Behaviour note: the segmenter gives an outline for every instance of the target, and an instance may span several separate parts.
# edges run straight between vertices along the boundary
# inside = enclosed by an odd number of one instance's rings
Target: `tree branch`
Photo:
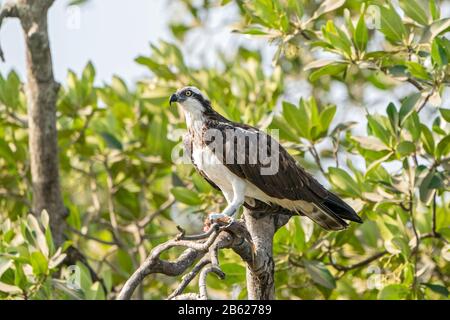
[[[345,272],[362,267],[369,264],[374,261],[377,260],[388,253],[389,252],[385,250],[385,251],[380,252],[373,255],[357,263],[345,266],[346,265],[340,265],[335,263],[332,256],[332,252],[330,250],[329,253],[329,257],[331,266],[333,266],[336,270]]]
[[[0,10],[0,29],[1,27],[4,19],[12,17],[17,18],[19,17],[19,13],[16,4],[13,2],[7,1],[9,2],[4,3],[1,9]],[[0,44],[0,59],[4,62],[5,60],[3,51]]]
[[[219,265],[218,256],[218,250],[225,248],[236,248],[236,251],[247,261],[251,259],[252,243],[248,240],[249,236],[243,221],[236,221],[227,225],[221,225],[213,224],[208,232],[202,235],[200,240],[191,236],[185,236],[184,231],[173,239],[166,242],[154,248],[149,256],[127,281],[116,299],[121,300],[129,300],[137,287],[149,274],[156,273],[161,273],[170,276],[177,276],[183,273],[199,259],[201,259],[185,277],[177,288],[169,297],[169,299],[206,299],[207,295],[205,279],[208,273],[213,272],[222,278],[224,275]],[[174,261],[168,261],[160,259],[161,254],[174,247],[184,247],[186,248],[180,256]],[[198,273],[200,273],[199,286],[199,294],[182,294],[183,291]],[[205,269],[204,267],[210,264],[212,265]]]

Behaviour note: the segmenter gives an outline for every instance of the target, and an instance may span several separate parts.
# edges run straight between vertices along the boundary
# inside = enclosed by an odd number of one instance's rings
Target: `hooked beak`
[[[178,101],[178,97],[176,93],[175,93],[171,95],[169,103],[170,105],[171,106],[173,102],[177,102]]]

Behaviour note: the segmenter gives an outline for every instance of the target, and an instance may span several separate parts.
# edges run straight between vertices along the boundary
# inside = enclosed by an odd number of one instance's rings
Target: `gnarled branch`
[[[225,276],[219,265],[218,256],[218,250],[225,248],[230,248],[235,250],[246,262],[250,262],[253,258],[252,251],[253,246],[246,228],[244,222],[240,220],[227,225],[213,224],[208,231],[201,237],[185,236],[183,232],[174,239],[168,241],[154,248],[147,259],[143,263],[128,280],[123,287],[117,298],[119,300],[126,300],[130,299],[138,285],[150,274],[156,273],[160,273],[171,276],[175,276],[183,274],[188,268],[198,261],[191,271],[184,276],[181,283],[177,288],[169,297],[169,299],[207,299],[206,281],[206,277],[209,273],[213,272],[221,278]],[[174,261],[167,261],[160,258],[161,254],[174,247],[184,247],[186,248],[180,256]],[[199,293],[182,294],[184,290],[195,277],[199,273]]]

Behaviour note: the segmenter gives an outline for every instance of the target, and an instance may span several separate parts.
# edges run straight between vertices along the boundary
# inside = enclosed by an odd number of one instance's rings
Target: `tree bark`
[[[50,216],[50,223],[55,243],[59,246],[64,240],[65,218],[67,213],[63,203],[60,188],[58,147],[56,121],[56,104],[59,85],[54,79],[52,61],[47,24],[47,17],[48,11],[54,0],[17,0],[17,7],[18,14],[25,36],[26,49],[27,77],[26,90],[28,111],[29,143],[30,163],[33,188],[32,212],[38,216],[45,208]]]
[[[273,244],[273,237],[275,233],[275,227],[272,216],[270,215],[257,219],[253,217],[250,213],[246,211],[245,218],[247,228],[251,236],[254,246],[254,258],[252,264],[248,264],[246,269],[248,298],[250,300],[272,300],[275,298],[274,275]]]
[[[254,255],[252,263],[247,263],[246,271],[248,298],[250,300],[271,300],[275,299],[275,290],[274,277],[275,265],[273,257],[273,238],[277,230],[288,222],[291,216],[289,212],[281,208],[270,208],[259,202],[254,209],[245,208],[244,212],[244,216],[247,229],[251,236],[254,247]]]

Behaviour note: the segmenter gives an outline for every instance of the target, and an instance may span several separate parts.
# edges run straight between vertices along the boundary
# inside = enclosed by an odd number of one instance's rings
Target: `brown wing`
[[[270,196],[281,199],[298,200],[303,200],[311,202],[320,200],[327,197],[328,191],[308,173],[304,169],[297,165],[293,158],[276,140],[255,128],[243,125],[242,124],[217,122],[209,125],[223,133],[223,139],[227,141],[227,146],[223,152],[224,159],[234,158],[226,164],[228,169],[238,176],[249,181]],[[260,153],[257,157],[251,153],[257,149],[253,148],[249,145],[256,142],[261,143],[266,142],[267,148],[267,155],[271,162],[266,164]],[[261,168],[269,168],[273,161],[278,162],[278,170],[274,170],[273,174],[262,174]],[[239,160],[239,156],[245,156],[245,161]],[[215,148],[214,144],[208,144],[209,147]],[[234,132],[232,137],[229,130]]]
[[[238,176],[249,181],[269,196],[280,199],[301,200],[314,204],[318,212],[302,212],[326,229],[339,230],[348,226],[343,219],[362,222],[353,209],[338,197],[327,190],[315,179],[301,167],[297,165],[292,156],[273,138],[255,128],[237,123],[226,123],[219,121],[209,121],[208,127],[216,129],[221,132],[227,147],[223,151],[223,156],[225,160],[232,158],[233,161],[227,161],[226,165],[229,170]],[[249,147],[254,142],[267,144],[267,155],[271,159],[269,163],[262,161],[260,153],[255,159],[254,148]],[[278,162],[278,168],[271,174],[262,174],[262,168],[268,168],[273,161]],[[245,156],[245,161],[239,160],[238,155]],[[253,165],[250,159],[257,160]]]

